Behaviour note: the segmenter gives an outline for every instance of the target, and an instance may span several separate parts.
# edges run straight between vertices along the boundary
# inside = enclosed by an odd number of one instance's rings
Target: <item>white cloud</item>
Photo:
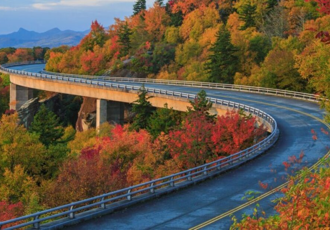
[[[13,10],[13,8],[9,7],[0,6],[0,11],[6,11]]]
[[[116,3],[123,2],[133,2],[136,0],[61,0],[58,2],[42,3],[38,3],[32,4],[33,7],[40,10],[49,10],[57,6],[61,6],[78,7],[85,7],[100,6],[108,4],[118,2]]]

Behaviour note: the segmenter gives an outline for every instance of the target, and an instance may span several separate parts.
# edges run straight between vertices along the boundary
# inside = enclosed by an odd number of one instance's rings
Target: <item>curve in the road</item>
[[[328,129],[322,121],[322,112],[315,104],[289,99],[259,96],[240,93],[230,94],[222,92],[208,91],[210,96],[230,96],[232,100],[249,100],[252,105],[258,107],[256,103],[261,103],[259,108],[271,113],[278,122],[281,130],[281,137],[275,147],[262,156],[233,171],[228,172],[224,175],[198,185],[188,190],[180,191],[170,196],[164,197],[157,200],[136,206],[124,211],[115,213],[109,216],[79,224],[68,229],[167,229],[188,229],[207,221],[203,229],[228,229],[231,224],[231,219],[227,214],[225,218],[212,219],[216,222],[209,221],[217,215],[221,215],[229,211],[237,211],[237,217],[243,213],[251,213],[253,209],[246,205],[246,201],[241,199],[248,190],[260,192],[266,196],[263,200],[256,198],[254,202],[259,202],[261,207],[270,214],[274,204],[270,201],[280,195],[272,190],[286,182],[282,177],[288,173],[281,163],[293,155],[298,156],[303,150],[305,155],[303,166],[311,166],[320,160],[327,152],[326,147],[323,143],[328,143],[328,137],[321,135],[321,128]],[[270,192],[262,190],[258,181],[269,184]],[[315,129],[319,134],[317,142],[312,139],[311,129]],[[242,210],[234,209],[241,206]]]
[[[272,195],[280,191],[287,186],[289,182],[286,182],[281,185],[266,192],[257,197],[252,199],[245,203],[226,212],[212,218],[200,224],[189,229],[190,230],[198,230],[206,227],[222,219],[232,215],[237,212],[250,206],[258,202],[263,199]],[[330,130],[330,126],[323,120],[319,118],[309,114],[295,110],[289,108],[285,108],[287,109],[295,112],[300,113],[306,116],[308,116],[322,123]],[[313,170],[320,166],[323,160],[319,160],[313,165],[309,168],[309,170]],[[324,156],[322,159],[328,158],[330,154],[329,150]],[[263,103],[266,104],[268,103]],[[269,105],[272,106],[274,105]]]
[[[326,125],[321,122],[323,112],[313,103],[291,99],[247,93],[216,90],[207,90],[208,95],[217,98],[229,98],[233,101],[260,108],[270,114],[276,119],[281,130],[281,136],[276,146],[266,154],[234,170],[227,172],[225,176],[221,176],[197,185],[192,189],[186,189],[158,199],[152,202],[148,202],[134,206],[127,210],[121,211],[102,218],[93,220],[71,227],[73,229],[187,229],[206,222],[202,227],[213,229],[228,228],[230,224],[230,218],[218,218],[222,221],[215,221],[214,216],[228,212],[247,203],[240,199],[249,190],[258,191],[269,196],[261,201],[261,205],[267,210],[270,200],[275,196],[268,192],[262,191],[257,182],[268,183],[270,187],[275,188],[284,183],[281,177],[287,174],[281,162],[288,160],[289,156],[298,155],[304,150],[305,165],[309,166],[314,164],[325,155],[326,149],[323,143],[328,143],[328,137],[320,135],[317,141],[312,139],[311,130],[327,129]],[[156,87],[163,88],[170,87],[174,91],[182,91],[188,93],[197,93],[199,89],[179,86],[170,86],[146,84],[146,87]],[[249,212],[245,207],[238,213]]]

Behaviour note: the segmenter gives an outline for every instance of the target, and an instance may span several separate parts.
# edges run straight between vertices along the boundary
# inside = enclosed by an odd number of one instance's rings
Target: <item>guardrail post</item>
[[[204,171],[203,174],[206,175],[208,174],[207,170],[207,166],[204,166],[203,171]]]
[[[40,227],[40,222],[37,222],[33,224],[33,228],[35,229],[39,229]],[[34,217],[34,221],[35,221],[39,219],[39,215],[38,215]],[[2,229],[1,226],[0,224],[0,229]]]
[[[75,217],[75,213],[74,212],[70,212],[69,217],[70,219],[74,219]],[[72,211],[74,207],[73,204],[70,208],[70,211]]]
[[[151,183],[150,186],[150,193],[155,193],[154,184],[155,183]]]
[[[221,168],[221,162],[217,162],[217,170],[220,170]]]
[[[106,207],[104,201],[104,196],[101,200],[101,202],[103,202],[100,206],[100,208],[105,209],[106,209]]]
[[[131,194],[129,193],[131,193],[131,189],[130,188],[127,192],[128,196],[127,194],[127,200],[130,201],[132,200]]]
[[[191,171],[189,171],[188,174],[189,175],[187,179],[189,181],[191,181],[192,180]]]
[[[171,177],[170,182],[171,180],[170,185],[172,187],[174,187],[174,180],[173,182],[174,178],[175,177]]]

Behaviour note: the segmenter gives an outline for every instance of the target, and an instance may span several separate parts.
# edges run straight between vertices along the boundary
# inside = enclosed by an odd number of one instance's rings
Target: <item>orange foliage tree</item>
[[[289,178],[289,183],[286,188],[282,189],[283,197],[279,199],[274,209],[280,214],[266,218],[266,217],[254,215],[245,217],[240,223],[234,217],[234,223],[231,229],[325,229],[330,226],[329,200],[330,184],[330,171],[329,169],[330,163],[328,159],[318,170],[312,172],[307,169],[304,170],[297,175]]]
[[[64,163],[56,180],[50,183],[45,183],[44,186],[49,196],[42,201],[49,207],[53,207],[72,202],[88,198],[121,188],[125,185],[125,178],[122,174],[118,163],[114,162],[110,165],[105,162],[100,154],[101,146],[96,146],[93,148],[87,148],[82,150],[80,155],[77,159],[73,159]]]
[[[32,52],[32,50],[28,49],[20,48],[16,50],[15,53],[11,54],[8,55],[8,62],[17,62],[28,61],[32,61],[34,60]]]
[[[177,164],[179,169],[182,170],[188,169],[203,164],[207,161],[214,159],[211,154],[211,133],[212,125],[207,119],[205,114],[201,111],[197,111],[192,113],[186,117],[183,122],[182,128],[170,132],[169,135],[168,145],[169,151],[172,157]]]
[[[214,154],[217,158],[228,155],[236,153],[251,146],[256,142],[260,141],[264,137],[265,133],[265,129],[262,125],[256,128],[256,118],[243,115],[234,111],[232,111],[222,116],[218,116],[217,120],[211,132],[211,139],[213,147],[212,150]]]
[[[144,13],[145,26],[145,30],[151,35],[150,39],[152,40],[150,41],[157,41],[161,40],[164,35],[166,28],[168,25],[170,21],[170,17],[169,16],[166,12],[165,8],[160,6],[159,4],[155,3],[154,6]]]
[[[10,203],[6,201],[0,201],[0,221],[4,221],[8,220],[13,219],[22,215],[23,215],[23,213],[24,207],[23,209],[23,204],[20,202],[13,204]],[[3,228],[7,228],[16,225],[16,222],[15,224],[9,225],[4,225]]]
[[[219,159],[219,158],[233,154],[250,146],[257,141],[260,141],[263,137],[265,133],[264,127],[255,128],[256,122],[255,118],[246,116],[234,111],[230,112],[223,116],[218,117],[215,123],[209,119],[207,117],[202,111],[195,111],[187,116],[183,123],[182,128],[169,133],[168,147],[171,155],[178,165],[179,169],[186,169]]]

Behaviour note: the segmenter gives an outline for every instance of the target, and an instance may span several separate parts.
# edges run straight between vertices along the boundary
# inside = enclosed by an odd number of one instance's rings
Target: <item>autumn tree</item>
[[[330,15],[330,1],[328,0],[314,0],[318,5],[319,8],[318,9],[319,12],[323,14]],[[309,2],[307,0],[305,1]]]
[[[266,58],[264,63],[264,67],[268,70],[270,75],[274,78],[277,88],[285,89],[289,90],[302,91],[304,90],[306,84],[299,74],[297,70],[294,66],[295,66],[294,54],[287,50],[283,50],[275,49],[270,51]]]
[[[44,60],[45,53],[49,50],[49,48],[35,47],[33,47],[33,54],[34,60]]]
[[[217,34],[217,39],[210,49],[211,53],[206,64],[206,68],[209,72],[209,80],[212,82],[233,83],[233,78],[235,73],[238,69],[237,64],[238,66],[238,60],[234,53],[238,50],[231,43],[230,35],[229,31],[222,27]]]
[[[15,53],[16,49],[17,48],[11,47],[8,47],[4,48],[0,48],[0,52],[3,52],[7,54],[8,55],[9,54],[11,54]]]
[[[170,17],[171,21],[170,22],[170,26],[177,27],[181,26],[183,21],[183,15],[181,10],[177,11],[178,12],[173,12],[172,10],[174,2],[175,1],[171,0],[167,2],[165,8],[167,13]]]
[[[172,12],[176,13],[181,11],[184,16],[195,10],[197,8],[204,8],[209,6],[213,8],[215,7],[215,5],[214,3],[212,4],[213,1],[207,0],[171,0],[173,1],[169,1],[170,6],[171,4]]]
[[[242,221],[238,222],[236,218],[234,218],[234,223],[231,229],[300,229],[304,228],[313,229],[320,229],[328,227],[330,225],[328,196],[330,188],[330,177],[329,162],[327,159],[320,168],[312,171],[305,169],[303,170],[295,176],[290,177],[287,186],[280,191],[284,194],[278,200],[277,198],[275,209],[278,214],[267,217],[256,212],[252,215],[245,216]]]
[[[24,213],[24,207],[22,203],[23,202],[13,203],[3,200],[4,201],[0,201],[0,221],[5,221],[19,217],[23,215]],[[8,228],[17,224],[15,223],[10,225],[10,224],[2,226],[4,228]]]
[[[151,46],[150,42],[146,42],[146,44],[138,49],[135,54],[134,58],[130,61],[129,66],[128,68],[133,72],[138,73],[140,77],[145,77],[147,74],[152,73],[153,69],[152,56],[149,51],[151,47]]]
[[[16,203],[21,202],[26,206],[28,205],[30,198],[36,190],[37,185],[33,178],[26,173],[24,169],[21,165],[16,165],[13,171],[6,169],[5,170],[0,186],[0,195],[2,200],[5,200],[10,202],[11,203]]]
[[[134,131],[130,131],[127,126],[117,126],[112,130],[112,134],[110,138],[105,137],[103,140],[103,146],[102,153],[104,157],[105,161],[112,165],[116,165],[120,170],[121,174],[126,176],[126,178],[128,185],[135,185],[142,182],[145,182],[153,178],[154,172],[156,169],[157,163],[154,156],[152,151],[151,138],[150,134],[145,130]]]
[[[214,146],[212,149],[213,153],[218,157],[229,155],[236,153],[251,146],[265,137],[266,131],[263,126],[256,127],[256,120],[255,118],[236,111],[230,111],[226,115],[218,116],[215,124],[211,132],[211,140]]]
[[[103,47],[107,39],[107,35],[103,26],[99,24],[97,20],[96,20],[92,22],[91,26],[91,30],[88,35],[83,38],[80,43],[80,46],[86,51],[91,50],[89,51],[93,51],[95,46],[98,45],[99,47]]]
[[[209,7],[205,7],[207,8],[198,8],[186,15],[185,20],[184,20],[182,25],[180,28],[180,34],[184,41],[185,40],[193,40],[198,41],[198,40],[203,33],[204,33],[206,29],[211,28],[217,27],[219,24],[220,17],[218,12],[216,9]]]
[[[282,5],[276,5],[265,17],[265,21],[261,27],[261,31],[270,39],[273,37],[285,37],[286,33],[289,29],[289,24],[287,20],[286,21],[287,13]]]
[[[69,50],[71,48],[68,46],[62,45],[64,46],[56,47],[51,49],[47,49],[47,50],[45,54],[44,59],[48,61],[50,58],[50,54],[53,53],[59,53],[63,54]]]
[[[200,111],[196,111],[196,112],[188,114],[184,120],[181,128],[170,131],[169,134],[168,146],[170,154],[176,163],[179,170],[184,170],[201,165],[213,159],[211,149],[211,133],[212,125],[209,121],[204,113]]]
[[[1,115],[9,108],[9,86],[10,82],[9,79],[9,75],[7,75],[0,73],[0,117],[1,119]]]
[[[330,58],[330,45],[322,42],[319,40],[317,40],[305,47],[302,53],[296,56],[296,64],[295,66],[302,77],[304,79],[308,80],[310,86],[317,92],[322,95],[326,99],[330,99],[329,73],[330,75],[328,65]],[[330,110],[330,105],[328,101],[324,100],[321,105],[327,110],[326,120],[330,120],[329,112]]]
[[[150,36],[150,41],[154,42],[159,41],[161,41],[163,37],[166,30],[166,28],[169,24],[170,20],[170,18],[166,12],[165,8],[160,6],[159,4],[154,4],[154,6],[150,8],[144,13],[145,25],[145,29],[148,33]]]
[[[101,52],[93,51],[88,50],[82,54],[80,58],[81,68],[84,72],[85,74],[94,75],[98,75],[103,73],[106,68],[106,64],[104,56]]]
[[[38,135],[40,140],[44,145],[48,147],[57,143],[64,133],[64,129],[60,126],[59,119],[54,113],[48,110],[44,104],[40,107],[40,108],[37,114],[35,115],[34,120],[31,125],[29,131]]]
[[[9,59],[8,58],[6,53],[4,52],[0,52],[0,63],[1,65],[7,63]]]
[[[28,176],[33,177],[34,180],[40,182],[44,177],[43,171],[46,160],[46,150],[44,146],[38,141],[38,136],[30,134],[23,126],[18,124],[18,116],[16,113],[12,115],[6,115],[2,116],[0,123],[0,150],[1,154],[0,163],[0,181],[1,181],[6,170],[10,173],[14,173],[16,167],[20,165],[20,166]]]
[[[93,148],[89,148],[81,150],[81,155],[76,159],[69,160],[64,163],[58,175],[57,179],[50,183],[44,188],[49,195],[43,202],[50,207],[53,207],[99,195],[121,188],[125,183],[126,177],[121,177],[120,168],[114,162],[111,166],[105,162],[100,154],[101,146],[98,145]]]
[[[23,48],[19,48],[12,54],[7,55],[8,59],[8,62],[19,62],[28,61],[32,61],[34,60],[33,55],[32,49]]]

